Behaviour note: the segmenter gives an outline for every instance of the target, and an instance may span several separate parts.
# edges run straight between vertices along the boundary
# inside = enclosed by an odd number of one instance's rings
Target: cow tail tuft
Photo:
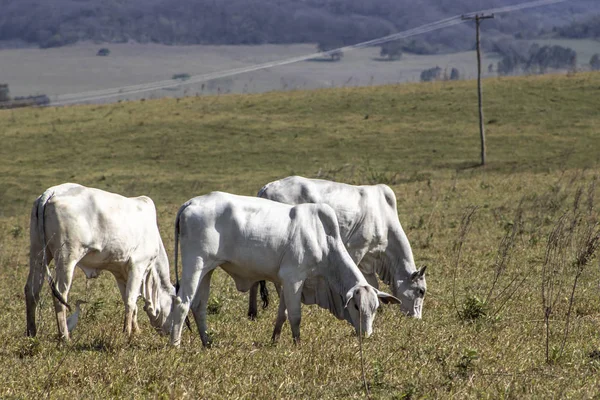
[[[260,296],[263,303],[262,308],[265,309],[268,307],[269,303],[269,294],[265,280],[263,280],[259,282],[260,286]]]

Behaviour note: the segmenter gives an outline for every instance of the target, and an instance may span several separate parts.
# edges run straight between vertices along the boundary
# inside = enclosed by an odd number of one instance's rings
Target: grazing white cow
[[[215,192],[194,198],[183,204],[177,214],[175,225],[175,268],[177,268],[178,241],[181,240],[182,266],[181,285],[172,309],[173,328],[171,332],[171,344],[179,346],[182,324],[191,307],[203,344],[208,345],[206,313],[211,275],[215,268],[220,267],[233,278],[238,290],[247,291],[258,280],[268,280],[282,286],[278,317],[272,338],[276,341],[287,316],[290,322],[294,343],[300,340],[301,301],[307,304],[316,304],[328,310],[339,319],[347,318],[357,331],[369,336],[372,332],[372,324],[380,299],[384,302],[398,302],[395,298],[370,286],[348,254],[342,243],[334,211],[326,204],[307,204],[292,206],[254,197],[240,196],[219,192]]]
[[[44,276],[50,277],[48,263],[54,258],[56,267],[55,283],[49,279],[55,297],[54,301],[59,333],[62,338],[69,340],[69,332],[66,317],[66,308],[70,308],[66,302],[76,265],[80,267],[88,278],[95,278],[103,269],[111,272],[115,278],[125,304],[124,331],[129,335],[138,330],[136,302],[140,292],[146,302],[144,307],[154,327],[168,333],[165,323],[170,312],[175,289],[170,281],[168,259],[158,230],[155,207],[151,199],[145,196],[130,198],[76,184],[68,183],[48,188],[34,203],[30,223],[30,270],[25,289],[27,316],[27,336],[36,336],[35,314]]]
[[[288,204],[317,203],[327,204],[333,208],[337,217],[342,240],[352,258],[370,284],[378,288],[376,273],[380,279],[391,287],[392,294],[401,300],[400,307],[405,314],[421,319],[423,301],[426,290],[425,268],[416,269],[410,244],[398,218],[395,193],[386,185],[356,186],[324,180],[303,178],[299,176],[292,176],[266,184],[258,193],[260,197]],[[248,315],[252,318],[256,315],[256,285],[251,289],[249,309]]]

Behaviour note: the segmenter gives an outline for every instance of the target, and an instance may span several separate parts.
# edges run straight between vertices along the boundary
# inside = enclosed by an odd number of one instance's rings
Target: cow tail
[[[269,294],[265,280],[261,280],[260,282],[259,280],[260,288],[260,296],[263,303],[262,308],[265,309],[268,307],[269,303]]]
[[[48,201],[54,196],[54,192],[45,191],[39,198],[37,204],[37,217],[38,233],[42,243],[42,264],[45,269],[49,285],[53,294],[58,301],[62,304],[71,312],[71,308],[70,306],[57,289],[53,278],[50,272],[46,256],[47,244],[45,236],[45,208]]]
[[[262,308],[265,309],[268,307],[269,303],[269,295],[265,280],[261,280],[263,281],[259,281],[260,289],[260,296],[263,303]],[[265,185],[258,191],[257,196],[258,197],[262,198],[266,198],[266,192],[271,183],[268,183]]]
[[[179,241],[180,227],[180,218],[181,214],[187,207],[190,203],[186,203],[180,207],[176,216],[174,232],[174,265],[176,277],[176,286],[175,284],[176,292],[177,296],[180,288],[180,284],[177,265],[178,263]],[[192,329],[190,321],[189,316],[186,316],[185,323],[188,329],[192,332]]]
[[[177,296],[180,287],[180,283],[178,273],[178,262],[179,240],[180,226],[179,222],[181,213],[186,207],[185,203],[178,211],[175,222],[174,233],[174,266],[176,278],[176,283],[175,287]]]

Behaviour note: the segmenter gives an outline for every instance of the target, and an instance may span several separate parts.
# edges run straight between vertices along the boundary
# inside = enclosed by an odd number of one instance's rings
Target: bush
[[[108,56],[110,54],[110,50],[107,48],[100,48],[96,54],[98,56]]]
[[[420,78],[421,82],[426,82],[430,81],[439,80],[441,77],[442,73],[442,69],[438,66],[436,66],[436,67],[421,71]]]
[[[331,52],[328,55],[332,61],[339,61],[343,57],[343,53],[341,50],[337,50],[338,48],[343,47],[343,43],[336,41],[328,41],[324,42],[319,42],[316,49],[320,52]]]
[[[0,84],[0,102],[5,101],[9,101],[10,99],[10,95],[9,88],[8,84]]]
[[[485,301],[474,295],[466,297],[462,310],[460,313],[460,318],[465,321],[475,321],[487,315],[487,309]]]
[[[594,54],[591,58],[589,63],[592,71],[596,71],[600,70],[600,54]]]
[[[394,41],[392,42],[385,43],[381,46],[380,55],[382,57],[386,57],[390,60],[396,60],[401,58],[402,54],[402,50],[403,46],[401,42]]]
[[[450,76],[450,80],[459,80],[460,78],[460,74],[457,68],[452,68]]]
[[[186,73],[180,73],[178,74],[174,74],[172,77],[173,80],[180,80],[184,81],[190,79],[190,74]]]

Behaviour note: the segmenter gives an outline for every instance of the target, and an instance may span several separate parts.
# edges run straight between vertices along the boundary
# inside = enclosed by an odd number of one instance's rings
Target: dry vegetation
[[[373,337],[363,342],[367,377],[373,398],[590,398],[600,395],[599,280],[598,258],[590,253],[598,225],[600,116],[597,99],[600,88],[600,74],[485,80],[486,117],[488,121],[489,166],[474,169],[478,155],[474,82],[444,83],[256,95],[235,95],[0,112],[0,292],[1,398],[105,398],[123,397],[224,398],[363,398],[358,342],[349,325],[314,307],[303,307],[302,346],[293,346],[288,324],[277,347],[269,343],[276,308],[272,306],[253,323],[245,318],[246,299],[222,271],[215,274],[211,292],[209,324],[214,340],[212,348],[204,350],[196,333],[184,332],[181,350],[168,348],[167,339],[151,331],[146,315],[139,315],[143,333],[128,342],[120,331],[124,307],[114,281],[107,273],[87,284],[82,273],[77,272],[70,298],[90,301],[70,344],[58,343],[49,288],[43,291],[38,339],[26,338],[23,288],[28,270],[28,220],[30,203],[47,187],[69,180],[129,195],[147,194],[155,200],[167,251],[173,255],[172,221],[178,206],[189,198],[215,189],[252,195],[267,181],[293,174],[324,177],[356,183],[387,183],[397,192],[399,217],[410,239],[418,265],[428,264],[428,291],[422,321],[406,319],[394,307],[384,307],[375,320]]]

